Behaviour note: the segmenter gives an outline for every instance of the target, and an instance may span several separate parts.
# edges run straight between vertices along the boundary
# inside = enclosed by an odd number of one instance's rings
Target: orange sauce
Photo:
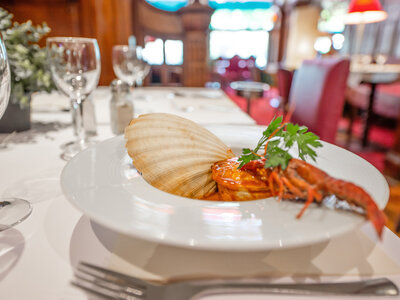
[[[263,167],[255,173],[238,169],[239,163],[237,157],[217,162],[212,167],[212,177],[218,186],[218,192],[213,193],[203,198],[203,200],[228,201],[245,201],[269,197],[271,194],[270,189],[266,182],[265,178],[267,177]]]
[[[240,163],[237,161],[237,157],[218,162],[213,165],[212,170],[213,181],[214,180],[221,186],[234,190],[239,190],[244,188],[247,190],[257,191],[261,190],[265,190],[269,188],[265,180],[258,174],[253,174],[249,172],[238,169]]]
[[[218,192],[214,192],[214,193],[208,195],[202,198],[202,200],[208,200],[219,201],[223,201],[221,197]]]

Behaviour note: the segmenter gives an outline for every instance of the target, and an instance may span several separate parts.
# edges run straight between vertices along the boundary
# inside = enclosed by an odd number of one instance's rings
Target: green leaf
[[[239,168],[240,168],[251,161],[260,159],[260,156],[259,156],[255,154],[249,149],[248,150],[247,148],[242,150],[243,155],[239,157],[238,161],[240,162]]]
[[[309,132],[307,126],[300,126],[296,124],[289,123],[283,124],[283,120],[283,117],[274,118],[264,131],[262,136],[253,151],[247,148],[243,150],[243,154],[239,158],[240,163],[239,168],[252,161],[260,159],[263,156],[255,154],[261,149],[265,148],[266,143],[268,145],[264,155],[265,161],[264,168],[271,168],[280,166],[284,170],[292,157],[289,152],[293,147],[297,146],[300,159],[306,160],[308,157],[315,161],[317,154],[315,149],[322,146],[317,135],[311,132]]]
[[[273,132],[281,126],[283,120],[282,116],[280,116],[272,120],[270,124],[268,125],[267,129],[263,132],[263,136],[269,137]]]
[[[276,147],[268,153],[267,158],[267,159],[264,166],[265,168],[281,166],[282,169],[286,169],[287,166],[291,158],[292,158],[290,154],[286,151],[278,147]]]

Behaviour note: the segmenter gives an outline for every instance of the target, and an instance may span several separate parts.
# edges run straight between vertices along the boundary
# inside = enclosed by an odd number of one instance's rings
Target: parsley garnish
[[[240,168],[251,161],[266,158],[264,168],[267,168],[280,166],[285,170],[292,156],[288,153],[290,149],[297,144],[299,157],[303,160],[305,160],[307,156],[315,161],[317,154],[313,148],[322,147],[318,136],[311,132],[308,132],[308,128],[305,126],[301,126],[290,123],[283,123],[283,117],[278,117],[273,119],[264,132],[256,147],[253,150],[246,148],[242,150],[242,154],[239,158],[240,163],[239,168]],[[258,154],[258,151],[264,149],[264,155]],[[265,151],[265,145],[267,148]]]

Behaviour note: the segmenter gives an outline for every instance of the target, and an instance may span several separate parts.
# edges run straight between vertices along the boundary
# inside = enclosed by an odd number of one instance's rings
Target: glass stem
[[[80,98],[76,99],[71,99],[71,103],[72,121],[75,135],[79,144],[84,144],[85,142],[84,118],[83,105],[85,98]]]
[[[136,79],[136,86],[138,87],[142,87],[143,85],[143,80],[141,78],[137,78],[139,79]]]

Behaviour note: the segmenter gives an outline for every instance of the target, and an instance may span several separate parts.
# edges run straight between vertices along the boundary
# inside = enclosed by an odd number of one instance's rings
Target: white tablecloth
[[[302,248],[279,251],[240,253],[228,253],[183,249],[149,242],[124,236],[92,222],[70,204],[62,194],[59,183],[59,175],[66,162],[60,159],[60,145],[73,139],[69,113],[59,110],[68,107],[68,100],[56,94],[37,96],[33,104],[33,127],[31,131],[10,135],[6,146],[0,150],[0,196],[14,196],[28,199],[33,205],[32,215],[18,226],[0,233],[0,299],[94,299],[84,292],[70,285],[74,268],[79,261],[86,261],[113,268],[147,279],[158,280],[172,280],[177,278],[209,276],[266,276],[273,282],[285,282],[302,281],[306,282],[352,280],[361,278],[387,276],[400,285],[400,240],[386,228],[382,240],[377,242],[369,224],[356,231],[330,241]],[[145,99],[138,99],[135,103],[136,114],[145,112],[162,111],[176,113],[203,124],[220,123],[241,124],[245,126],[254,125],[254,121],[241,111],[223,95],[218,96],[214,90],[202,95],[205,90],[189,89],[156,89],[142,93]],[[98,140],[112,137],[109,123],[108,103],[110,96],[107,89],[99,89],[93,95],[98,123]],[[304,299],[308,297],[267,295],[237,296],[210,296],[206,299]]]

